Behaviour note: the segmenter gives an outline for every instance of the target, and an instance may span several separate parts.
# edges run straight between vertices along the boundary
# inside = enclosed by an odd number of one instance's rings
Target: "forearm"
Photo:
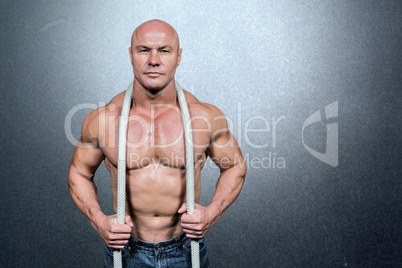
[[[123,249],[128,242],[133,224],[129,215],[125,219],[125,224],[119,224],[116,217],[114,215],[106,216],[101,210],[99,205],[96,187],[92,179],[76,173],[70,170],[69,175],[69,186],[71,195],[74,202],[77,207],[86,217],[93,227],[104,241],[107,246],[117,249]]]
[[[105,217],[105,216],[101,210],[98,199],[97,190],[95,183],[90,178],[86,178],[81,175],[76,173],[74,169],[70,169],[69,176],[69,185],[70,193],[72,197],[73,201],[77,207],[84,215],[94,228],[96,229],[96,227],[99,223],[100,218]]]
[[[235,201],[239,194],[242,188],[245,179],[246,171],[245,165],[236,165],[222,172],[218,180],[216,187],[215,193],[209,206],[208,207],[211,212],[215,215],[216,220],[218,220],[226,209]]]

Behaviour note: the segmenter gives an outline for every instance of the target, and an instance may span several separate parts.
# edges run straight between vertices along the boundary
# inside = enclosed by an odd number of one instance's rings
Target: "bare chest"
[[[146,167],[150,165],[161,165],[173,168],[185,168],[185,145],[183,124],[181,114],[174,111],[168,111],[155,116],[141,115],[131,114],[129,119],[126,146],[127,154],[126,156],[128,169],[136,169]],[[118,141],[119,119],[114,122],[107,122],[105,132],[101,137],[104,153],[112,165],[117,166],[118,148]],[[193,130],[194,156],[195,162],[199,160],[208,148],[211,134],[210,134],[207,122],[204,120],[196,120],[192,119]]]

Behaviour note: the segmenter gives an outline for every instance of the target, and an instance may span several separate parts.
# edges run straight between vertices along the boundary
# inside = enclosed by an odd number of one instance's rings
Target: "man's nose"
[[[149,65],[155,66],[160,64],[160,60],[159,55],[157,51],[151,51],[149,61],[148,60]]]

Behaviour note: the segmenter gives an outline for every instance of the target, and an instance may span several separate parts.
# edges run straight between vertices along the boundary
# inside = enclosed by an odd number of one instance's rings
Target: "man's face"
[[[144,27],[136,31],[133,36],[132,45],[130,49],[131,62],[133,67],[134,77],[145,89],[152,91],[158,91],[166,87],[172,80],[174,78],[176,69],[179,65],[181,58],[181,48],[179,51],[179,41],[176,33],[169,28],[159,27]]]

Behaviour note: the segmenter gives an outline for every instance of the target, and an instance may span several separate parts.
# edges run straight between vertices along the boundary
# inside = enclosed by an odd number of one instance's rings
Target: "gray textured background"
[[[255,1],[234,2],[202,1],[194,4],[186,1],[138,1],[113,3],[108,1],[1,1],[1,151],[1,253],[0,267],[102,267],[103,242],[72,203],[67,186],[67,173],[73,146],[66,137],[64,123],[69,111],[79,104],[102,105],[127,87],[133,76],[128,55],[131,33],[140,23],[153,18],[163,19],[175,27],[181,39],[183,59],[176,76],[182,87],[193,93],[202,101],[216,105],[234,122],[232,129],[249,161],[270,156],[285,163],[285,168],[250,166],[242,194],[206,236],[212,267],[389,267],[395,267],[402,262],[401,207],[402,198],[400,153],[401,149],[401,23],[402,5],[400,1]],[[339,123],[339,166],[332,167],[316,159],[303,147],[301,127],[309,115],[335,101],[339,103],[339,116],[331,121]],[[325,152],[326,122],[310,125],[304,132],[305,143],[319,152]],[[106,213],[112,213],[110,182],[103,164],[96,176],[101,205]],[[219,171],[208,164],[203,173],[202,204],[209,204]],[[245,139],[244,126],[253,115],[265,118],[270,125],[270,132],[248,133],[249,142]],[[72,132],[75,138],[79,137],[82,121],[91,109],[78,110],[72,118]],[[273,141],[272,117],[281,118],[276,131],[276,145]],[[252,120],[248,129],[264,128],[263,120]],[[250,144],[269,144],[267,148],[253,148]]]

